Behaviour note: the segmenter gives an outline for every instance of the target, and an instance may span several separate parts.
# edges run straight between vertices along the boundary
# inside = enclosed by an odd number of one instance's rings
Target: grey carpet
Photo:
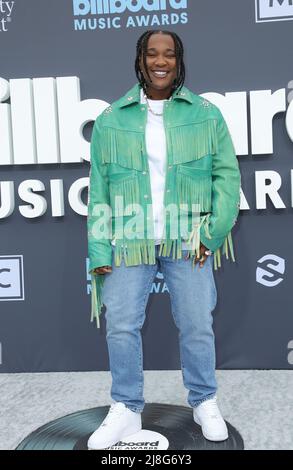
[[[109,372],[76,372],[66,373],[0,374],[0,449],[15,449],[19,442],[34,430],[48,422],[76,411],[89,408],[108,405],[111,401],[110,395],[111,377]],[[218,390],[218,399],[224,418],[237,428],[242,436],[247,450],[293,449],[293,375],[291,371],[243,370],[241,371],[217,371]],[[189,406],[186,400],[187,392],[182,383],[181,371],[144,371],[145,382],[144,395],[147,403],[154,402]]]

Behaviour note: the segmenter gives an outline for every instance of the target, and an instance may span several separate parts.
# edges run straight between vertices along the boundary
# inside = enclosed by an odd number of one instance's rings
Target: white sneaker
[[[205,438],[211,441],[222,441],[228,439],[228,430],[225,422],[218,407],[217,402],[217,398],[215,397],[205,401],[193,409],[193,417],[195,422],[202,427],[202,432]]]
[[[141,412],[134,412],[127,408],[123,402],[116,402],[110,406],[109,412],[99,427],[89,438],[87,443],[89,451],[90,450],[102,449],[113,445],[121,439],[140,431],[142,427],[141,420]]]

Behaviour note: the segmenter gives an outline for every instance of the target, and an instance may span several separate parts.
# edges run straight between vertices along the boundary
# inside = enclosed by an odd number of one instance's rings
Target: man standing
[[[144,407],[141,329],[145,319],[145,310],[152,282],[159,268],[163,274],[169,290],[173,317],[179,332],[180,357],[184,385],[189,390],[188,402],[193,409],[194,421],[202,427],[203,434],[208,440],[219,441],[228,439],[228,431],[217,404],[215,369],[216,363],[212,312],[216,305],[217,295],[212,268],[220,266],[222,249],[234,259],[231,232],[239,214],[240,191],[240,172],[232,141],[227,126],[219,109],[184,86],[185,72],[182,41],[175,32],[151,30],[144,33],[138,40],[135,67],[138,82],[123,96],[106,109],[96,120],[91,141],[91,167],[88,212],[88,237],[90,264],[89,272],[92,276],[92,318],[99,320],[102,306],[106,306],[106,335],[112,379],[111,396],[113,400],[108,415],[88,441],[88,449],[105,448],[141,429],[141,413]]]

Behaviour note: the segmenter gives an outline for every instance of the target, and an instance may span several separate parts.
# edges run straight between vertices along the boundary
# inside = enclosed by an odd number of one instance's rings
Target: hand
[[[194,262],[193,260],[194,266],[198,261],[199,263],[199,267],[202,268],[207,259],[210,255],[211,253],[209,249],[208,251],[208,248],[200,242],[200,257],[198,258],[194,257]],[[210,254],[206,254],[206,252],[210,253]]]
[[[112,267],[107,265],[108,266],[104,266],[100,267],[94,269],[93,272],[96,274],[100,274],[111,273],[112,271]]]

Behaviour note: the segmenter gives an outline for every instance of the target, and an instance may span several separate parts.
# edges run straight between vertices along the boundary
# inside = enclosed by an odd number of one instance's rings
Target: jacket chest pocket
[[[104,126],[102,132],[100,142],[100,153],[102,162],[108,164],[110,169],[118,173],[119,167],[123,172],[129,170],[143,171],[144,162],[143,160],[144,138],[144,132],[127,131],[127,129],[114,127]]]
[[[114,167],[110,167],[108,172],[109,184],[110,201],[112,212],[115,216],[132,215],[135,210],[134,205],[139,203],[139,189],[138,174],[137,170],[121,167],[117,168],[118,164]]]
[[[212,119],[209,119],[202,122],[192,123],[174,127],[168,129],[168,139],[172,160],[173,163],[207,170],[212,168],[212,156],[218,152],[218,143],[216,127],[216,120]]]
[[[200,174],[202,172],[206,172],[206,174],[211,173],[212,171],[212,158],[213,158],[211,154],[208,154],[198,159],[195,155],[195,158],[188,161],[179,163],[178,166],[182,169],[182,173],[184,172],[188,175],[193,176],[193,172],[194,173]]]
[[[211,212],[212,181],[211,170],[208,169],[198,168],[198,165],[193,165],[193,163],[199,163],[199,161],[192,161],[187,164],[181,164],[177,165],[177,175],[176,182],[178,199],[181,206],[181,210],[191,212]]]
[[[183,206],[183,211],[194,212],[211,212],[212,171],[213,155],[217,153],[218,147],[217,134],[216,130],[217,122],[215,119],[208,119],[201,122],[194,122],[172,128],[168,134],[172,156],[172,161],[177,167],[177,179],[176,177],[178,201],[181,206],[181,211]]]

